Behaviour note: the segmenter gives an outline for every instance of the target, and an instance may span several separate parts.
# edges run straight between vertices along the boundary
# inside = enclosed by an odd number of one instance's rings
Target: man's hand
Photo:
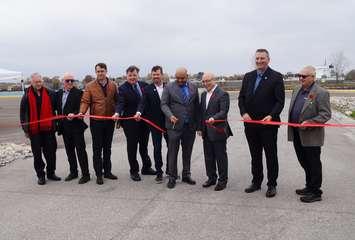
[[[140,112],[136,112],[136,115],[135,113],[134,117],[137,122],[141,120],[141,113]]]
[[[246,113],[245,114],[244,113],[242,117],[243,119],[244,120],[252,120],[252,118],[248,115],[250,114]]]
[[[179,119],[174,116],[171,116],[170,119],[170,121],[173,125],[173,130],[175,128],[175,124],[176,124],[178,120]]]
[[[207,124],[213,124],[214,122],[214,118],[210,117],[212,118],[210,118],[207,120],[206,121]]]
[[[81,119],[85,118],[84,117],[84,114],[80,112],[78,114],[78,118]]]
[[[68,121],[69,120],[72,120],[73,119],[75,114],[71,113],[70,112],[67,116]]]
[[[268,115],[261,120],[262,121],[271,121],[272,119],[273,118],[269,115]]]
[[[118,113],[114,113],[116,114],[112,115],[113,120],[117,121],[119,116],[119,114]]]
[[[306,120],[302,122],[301,125],[308,124],[312,123],[312,121],[310,121]],[[301,130],[305,130],[308,128],[306,127],[300,127]]]

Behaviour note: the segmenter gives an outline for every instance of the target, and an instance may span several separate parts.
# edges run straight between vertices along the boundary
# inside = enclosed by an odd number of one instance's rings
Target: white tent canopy
[[[17,83],[21,82],[22,78],[22,73],[20,72],[14,71],[3,69],[0,68],[0,83]]]

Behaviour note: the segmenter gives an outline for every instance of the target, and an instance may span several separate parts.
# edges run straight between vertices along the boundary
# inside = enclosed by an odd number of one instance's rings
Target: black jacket
[[[160,105],[161,103],[159,95],[154,83],[147,85],[144,89],[143,97],[140,102],[138,106],[138,111],[142,113],[144,117],[145,117],[153,122],[163,129],[165,128],[165,116],[161,109]]]
[[[202,131],[202,137],[204,138],[208,136],[209,141],[219,141],[227,139],[229,136],[233,136],[231,129],[228,123],[227,119],[230,103],[229,94],[221,89],[218,85],[210,98],[208,105],[206,110],[206,101],[207,91],[203,92],[201,96],[201,110],[200,108],[201,116],[201,121],[199,129]],[[204,122],[210,118],[214,118],[214,120],[226,120],[225,122],[215,123],[212,125],[215,127],[209,127]]]
[[[246,73],[244,77],[238,99],[238,103],[241,115],[248,113],[253,120],[260,120],[267,116],[267,115],[271,115],[273,121],[280,121],[280,114],[282,111],[284,106],[285,96],[284,83],[282,74],[273,70],[269,66],[263,75],[262,79],[257,88],[254,95],[253,91],[257,75],[257,70]]]
[[[29,105],[28,92],[30,88],[32,88],[32,86],[30,86],[30,87],[25,89],[24,94],[21,100],[20,107],[20,120],[21,124],[24,123],[26,123],[30,121],[30,110]],[[53,91],[47,88],[43,87],[45,89],[46,89],[51,100],[53,114],[55,117],[56,113],[56,92]],[[24,134],[29,134],[29,125],[21,125],[23,130],[26,133]],[[56,131],[56,121],[53,121],[53,131]]]
[[[70,91],[67,98],[64,108],[63,109],[62,102],[62,97],[64,92],[61,88],[57,93],[56,108],[58,115],[69,115],[67,114],[72,113],[76,114],[79,113],[80,107],[80,103],[83,92],[77,88],[73,87]],[[88,128],[87,124],[81,119],[75,118],[72,120],[64,119],[58,120],[58,135],[62,134],[64,130],[66,132],[71,132],[80,133],[86,131],[84,130]]]

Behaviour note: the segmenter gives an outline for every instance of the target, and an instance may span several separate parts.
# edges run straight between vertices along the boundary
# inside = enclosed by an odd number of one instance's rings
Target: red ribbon
[[[86,117],[95,119],[108,120],[134,120],[138,119],[134,117],[112,117],[108,116],[90,115],[80,115],[78,114],[71,117],[72,118],[81,118]],[[59,115],[49,118],[47,118],[36,121],[21,123],[21,125],[25,125],[36,124],[40,122],[50,121],[62,119],[67,118],[67,116],[63,115]],[[149,125],[150,125],[159,131],[163,133],[165,133],[165,131],[153,122],[148,119],[144,118],[145,117],[140,117],[139,119],[145,122]]]

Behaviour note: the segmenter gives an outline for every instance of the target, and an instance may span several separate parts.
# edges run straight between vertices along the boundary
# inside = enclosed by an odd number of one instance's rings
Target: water
[[[23,95],[23,91],[0,91],[0,97],[3,96],[21,96]]]

